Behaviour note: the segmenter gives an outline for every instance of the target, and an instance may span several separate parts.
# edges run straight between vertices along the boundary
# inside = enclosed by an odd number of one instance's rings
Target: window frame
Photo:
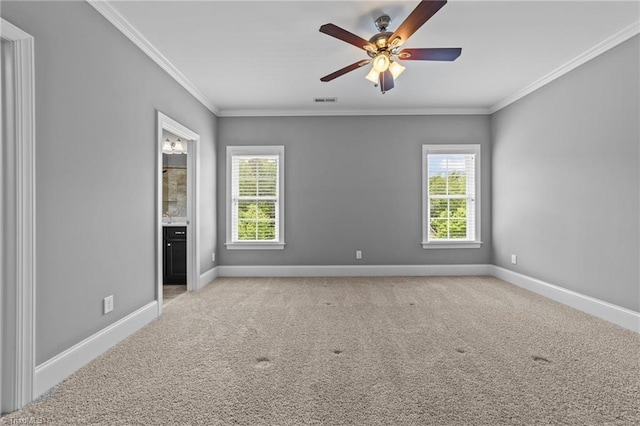
[[[231,250],[242,249],[240,250],[284,249],[285,243],[284,192],[284,146],[280,145],[272,145],[270,146],[227,146],[226,151],[226,219],[226,241],[225,245],[227,249]],[[232,194],[233,190],[232,171],[233,156],[278,156],[278,197],[277,195],[278,239],[274,241],[233,241],[233,205]]]
[[[482,244],[481,237],[481,144],[423,144],[422,150],[422,249],[443,249],[480,248]],[[451,240],[429,241],[429,226],[430,220],[429,216],[430,208],[429,200],[428,167],[428,156],[432,154],[450,154],[454,155],[469,154],[473,154],[475,159],[474,163],[475,185],[474,191],[475,209],[475,236],[473,240],[464,239],[459,241]]]

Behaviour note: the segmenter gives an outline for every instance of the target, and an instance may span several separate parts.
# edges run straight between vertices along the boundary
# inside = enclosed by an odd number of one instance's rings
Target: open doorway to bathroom
[[[156,237],[157,257],[157,288],[158,314],[161,315],[164,302],[171,300],[187,291],[199,289],[198,219],[197,198],[199,135],[166,115],[157,111],[157,176],[156,180],[157,200],[156,216],[157,230]]]
[[[188,160],[189,142],[183,140],[177,135],[163,129],[162,137],[163,141],[162,148],[162,214],[163,236],[163,304],[165,305],[187,291],[187,242]]]

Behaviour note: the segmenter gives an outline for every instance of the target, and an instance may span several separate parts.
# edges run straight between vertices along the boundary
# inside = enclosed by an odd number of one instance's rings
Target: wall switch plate
[[[215,261],[215,253],[216,252],[212,253],[212,261],[216,262]]]
[[[511,256],[511,263],[515,265],[516,263],[517,265],[517,255],[513,254]]]
[[[103,299],[103,314],[106,314],[114,310],[114,300],[113,295],[111,295]]]
[[[357,250],[356,253],[356,259],[362,259],[362,252],[361,250]]]

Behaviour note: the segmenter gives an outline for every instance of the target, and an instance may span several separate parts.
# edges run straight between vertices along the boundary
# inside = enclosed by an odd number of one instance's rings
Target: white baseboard
[[[118,321],[36,367],[35,372],[35,385],[34,394],[36,398],[66,378],[74,372],[116,344],[156,318],[158,312],[157,301],[153,301]]]
[[[203,286],[219,277],[315,277],[364,276],[436,276],[491,275],[515,285],[633,331],[640,333],[640,313],[636,312],[521,274],[494,265],[482,264],[480,265],[357,265],[301,266],[217,266],[200,275],[200,281]],[[157,301],[153,301],[104,329],[36,367],[34,396],[37,397],[119,342],[156,318],[158,311]]]
[[[200,288],[204,287],[219,276],[218,273],[218,267],[214,267],[200,275]]]
[[[517,286],[528,290],[584,312],[615,324],[627,329],[640,333],[640,313],[587,296],[537,279],[496,266],[492,266],[492,275]]]
[[[217,266],[215,272],[210,270],[206,273],[210,279],[202,281],[207,283],[218,277],[318,277],[389,276],[434,276],[491,275],[515,285],[625,328],[640,333],[640,313],[612,304],[530,277],[493,265],[482,264],[478,265],[321,265],[313,266],[309,265],[299,266],[290,265],[280,266]]]
[[[419,276],[492,275],[492,265],[480,264],[478,265],[350,265],[284,266],[217,266],[217,273],[219,277],[337,277],[342,276],[346,277],[361,276]]]

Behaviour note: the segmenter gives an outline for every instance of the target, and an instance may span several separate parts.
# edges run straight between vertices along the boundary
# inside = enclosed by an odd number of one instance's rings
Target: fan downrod
[[[389,50],[389,46],[388,43],[389,39],[393,33],[386,30],[391,21],[391,18],[387,15],[382,15],[375,20],[375,26],[378,28],[379,32],[371,37],[368,41],[375,46],[375,50],[366,49],[369,56],[373,58],[380,52]]]

